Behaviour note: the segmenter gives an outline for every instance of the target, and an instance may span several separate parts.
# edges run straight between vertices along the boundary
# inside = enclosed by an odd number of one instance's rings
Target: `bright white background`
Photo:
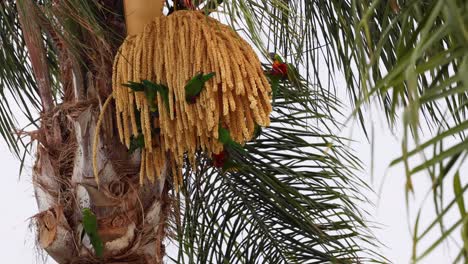
[[[401,153],[400,146],[400,140],[395,136],[402,133],[398,131],[393,134],[389,132],[383,119],[374,117],[375,139],[374,179],[373,184],[378,193],[381,181],[385,178],[379,200],[377,194],[369,192],[368,196],[375,203],[375,207],[367,207],[371,216],[370,220],[380,223],[380,228],[375,230],[377,237],[386,246],[381,249],[383,254],[395,264],[409,263],[411,251],[411,236],[409,232],[404,196],[404,187],[405,179],[402,168],[398,167],[389,170],[388,165],[390,161]],[[0,254],[2,258],[2,263],[42,263],[35,247],[34,236],[31,229],[29,229],[29,218],[37,212],[31,181],[31,170],[32,158],[28,159],[29,164],[20,179],[18,175],[19,162],[9,152],[3,141],[0,145],[1,184],[0,189]],[[371,150],[370,145],[363,136],[360,127],[356,126],[350,127],[341,134],[345,136],[350,136],[358,141],[352,146],[367,168],[360,175],[371,184],[370,170],[371,158]],[[453,259],[453,255],[449,258],[449,251],[445,247],[420,263],[437,264],[449,263],[447,259]],[[424,196],[428,186],[426,176],[422,175],[414,181],[416,186],[425,186],[418,190],[419,198]],[[422,218],[424,223],[432,219],[432,215],[428,209]]]
[[[366,196],[374,203],[374,207],[364,203],[362,207],[366,209],[369,214],[369,220],[375,222],[378,227],[374,229],[374,233],[383,245],[380,249],[382,254],[395,264],[409,263],[412,250],[412,236],[409,225],[414,223],[415,215],[430,186],[427,175],[419,174],[413,179],[413,183],[416,188],[416,196],[411,196],[411,216],[407,214],[404,189],[405,183],[404,171],[402,166],[389,167],[390,162],[401,155],[401,128],[396,128],[393,132],[389,130],[382,111],[375,109],[364,113],[369,128],[374,127],[374,158],[371,153],[371,145],[365,137],[360,127],[354,121],[345,129],[337,129],[337,134],[355,140],[351,146],[364,165],[364,170],[358,175],[374,188],[375,192],[367,191]],[[7,263],[17,264],[44,263],[41,256],[35,246],[34,228],[29,229],[29,218],[37,213],[31,180],[32,157],[27,159],[27,165],[21,178],[18,177],[19,161],[13,158],[0,137],[0,166],[2,179],[0,186],[0,255],[2,259],[0,264]],[[439,250],[423,260],[418,264],[442,264],[451,263],[457,251],[443,245]],[[421,228],[433,220],[434,216],[431,205],[432,199],[428,199],[427,206],[421,216]],[[424,249],[437,238],[431,234],[421,245]],[[337,88],[339,93],[344,93],[344,81],[340,79],[337,83],[343,85]],[[451,183],[445,191],[449,199],[452,192]],[[348,102],[346,94],[339,94],[340,99],[344,102]],[[371,178],[371,167],[372,162],[375,169]],[[454,240],[459,240],[459,233],[456,231]],[[328,72],[321,68],[323,76],[327,76]],[[423,136],[429,138],[430,134],[424,131]],[[351,109],[346,109],[345,113],[350,113]],[[462,184],[466,181],[462,175]],[[55,263],[49,259],[46,263]],[[455,213],[450,216],[458,217]]]

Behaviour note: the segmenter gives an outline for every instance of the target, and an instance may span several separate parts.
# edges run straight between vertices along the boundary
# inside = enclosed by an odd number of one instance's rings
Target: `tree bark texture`
[[[98,72],[75,67],[66,77],[78,96],[71,96],[69,101],[54,105],[47,97],[42,101],[47,105],[41,115],[41,127],[38,133],[37,156],[33,172],[33,181],[39,212],[34,218],[38,229],[38,243],[57,263],[109,263],[118,264],[129,263],[156,264],[161,263],[165,253],[166,223],[170,210],[170,200],[168,186],[164,176],[155,184],[147,183],[141,187],[139,183],[140,152],[131,154],[119,141],[113,121],[113,107],[107,110],[99,139],[97,158],[100,182],[97,184],[93,175],[92,146],[99,114],[105,97],[109,96],[110,87],[103,88],[111,80],[112,62]],[[125,4],[129,35],[137,33],[147,21],[161,14],[163,1],[145,0],[127,0]],[[103,258],[97,258],[89,239],[84,233],[82,222],[82,208],[90,208],[98,217],[98,231],[105,248]],[[48,81],[40,76],[49,76],[39,71],[43,65],[41,47],[34,39],[33,33],[26,40],[37,82]],[[68,65],[70,61],[60,61],[60,65]],[[44,83],[45,90],[51,84]],[[31,31],[42,30],[39,26]],[[37,59],[32,57],[36,54]]]

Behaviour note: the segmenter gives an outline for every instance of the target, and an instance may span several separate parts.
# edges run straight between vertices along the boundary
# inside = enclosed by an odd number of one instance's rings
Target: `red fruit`
[[[281,78],[286,78],[287,76],[287,64],[285,63],[283,63],[277,60],[275,60],[273,64],[272,71],[271,70],[271,75],[278,76],[283,77]]]

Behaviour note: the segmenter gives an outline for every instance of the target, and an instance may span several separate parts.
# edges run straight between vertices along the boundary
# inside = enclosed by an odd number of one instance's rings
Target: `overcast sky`
[[[369,120],[373,120],[375,136],[374,142],[375,156],[371,157],[371,148],[364,136],[360,127],[355,124],[337,132],[356,141],[351,147],[355,150],[357,156],[363,161],[365,168],[359,175],[373,187],[376,193],[368,192],[367,196],[372,200],[375,206],[363,205],[371,216],[370,220],[379,224],[380,228],[373,230],[384,246],[381,249],[383,255],[396,264],[409,263],[412,249],[412,240],[408,223],[413,224],[417,208],[429,189],[430,183],[425,174],[420,174],[415,177],[413,182],[416,187],[416,197],[411,197],[412,204],[411,211],[412,215],[408,216],[406,211],[404,190],[405,182],[404,169],[400,166],[388,169],[389,162],[401,155],[401,130],[389,131],[384,119],[384,115],[374,109],[363,114]],[[0,167],[3,171],[0,189],[0,208],[1,212],[0,225],[0,252],[4,263],[25,264],[42,262],[35,247],[34,236],[29,226],[29,218],[37,213],[31,180],[31,167],[33,163],[33,157],[27,159],[28,163],[21,178],[18,177],[19,161],[12,156],[0,138]],[[455,251],[450,251],[449,246],[442,246],[439,250],[420,262],[424,264],[445,264],[454,259]],[[421,218],[421,227],[433,220],[434,216],[431,205],[431,200],[429,199],[427,208],[423,212]],[[371,181],[370,171],[372,157],[374,163],[374,180]],[[422,243],[423,247],[433,242],[434,236],[430,235],[428,240]],[[448,196],[452,193],[450,184],[446,191]],[[344,85],[337,90],[343,93]],[[454,240],[459,240],[457,232]],[[328,75],[328,71],[322,74]],[[372,112],[374,116],[370,116]]]
[[[386,247],[382,248],[382,253],[394,263],[409,263],[411,251],[411,236],[409,232],[404,196],[404,188],[405,178],[401,166],[388,171],[388,163],[400,154],[400,141],[389,132],[381,118],[374,118],[375,134],[375,159],[374,184],[376,191],[385,176],[380,201],[376,194],[371,193],[367,195],[376,203],[376,207],[367,207],[373,218],[371,220],[381,224],[381,228],[375,231],[379,239]],[[0,159],[2,171],[2,183],[0,187],[0,208],[2,216],[0,222],[0,246],[3,263],[41,263],[34,245],[34,237],[29,227],[29,217],[33,216],[37,211],[31,183],[31,168],[32,158],[28,159],[29,163],[23,176],[19,180],[18,175],[19,162],[9,152],[3,141],[0,145]],[[370,183],[370,172],[369,172],[371,156],[370,146],[360,132],[360,127],[348,127],[342,136],[351,136],[359,142],[352,146],[368,169],[360,175]],[[453,252],[449,251],[445,246],[421,263],[436,264],[447,263],[447,257],[450,252],[453,260]],[[416,185],[423,188],[418,190],[418,201],[424,196],[428,186],[426,176],[422,175],[414,181]],[[422,224],[433,219],[431,210],[426,210],[422,217]],[[396,130],[395,135],[401,134]]]

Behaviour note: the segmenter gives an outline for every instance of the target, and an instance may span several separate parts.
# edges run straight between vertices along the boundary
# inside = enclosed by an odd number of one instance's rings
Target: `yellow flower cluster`
[[[185,153],[193,165],[196,151],[200,149],[209,155],[216,154],[223,150],[223,146],[218,140],[218,127],[222,126],[230,131],[233,141],[243,144],[253,137],[255,125],[268,126],[270,121],[269,116],[272,109],[271,102],[271,87],[263,72],[259,59],[249,44],[240,37],[229,27],[199,12],[189,11],[178,11],[167,17],[159,17],[145,26],[143,33],[128,37],[120,48],[114,62],[113,75],[113,92],[116,103],[116,116],[120,140],[130,148],[131,135],[135,137],[139,134],[135,112],[140,111],[141,128],[145,141],[145,146],[142,152],[140,179],[142,183],[145,176],[152,181],[160,175],[165,164],[172,171],[175,185],[181,184],[182,167]],[[159,92],[155,101],[159,114],[152,114],[144,92],[136,92],[122,85],[131,81],[140,82],[146,80],[167,86],[169,91],[169,108]],[[208,81],[194,104],[186,103],[184,85],[199,72],[207,73],[215,72],[215,77]],[[157,128],[158,133],[153,132]]]

